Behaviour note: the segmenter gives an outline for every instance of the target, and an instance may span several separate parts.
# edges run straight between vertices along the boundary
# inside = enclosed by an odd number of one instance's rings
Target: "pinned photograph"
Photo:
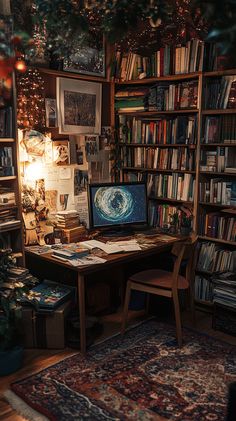
[[[58,141],[60,140],[56,141],[53,141],[53,161],[58,165],[68,165],[70,162],[70,155],[69,142],[68,140],[64,140]]]
[[[96,160],[98,159],[99,147],[99,136],[85,136],[85,148],[86,160],[88,161],[92,160]]]
[[[56,103],[56,99],[46,98],[45,97],[45,102],[46,120],[46,127],[48,128],[53,127],[57,127],[57,116]]]

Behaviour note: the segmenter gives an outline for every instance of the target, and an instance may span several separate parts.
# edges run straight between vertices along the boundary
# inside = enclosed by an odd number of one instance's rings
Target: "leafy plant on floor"
[[[18,301],[27,290],[27,287],[21,282],[9,279],[9,269],[14,266],[14,260],[11,256],[11,249],[7,249],[5,250],[0,250],[0,350],[7,350],[18,344],[19,344],[22,331],[21,326],[21,307]]]

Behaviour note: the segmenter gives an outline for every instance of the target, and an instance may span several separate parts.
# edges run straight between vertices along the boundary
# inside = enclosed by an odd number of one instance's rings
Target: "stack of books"
[[[3,176],[13,176],[15,172],[14,169],[13,162],[12,147],[1,147],[0,150],[0,177]]]
[[[64,260],[71,260],[81,258],[86,256],[89,254],[89,250],[83,247],[79,246],[74,243],[73,243],[69,245],[64,245],[53,249],[52,256]]]
[[[62,211],[58,211],[56,215],[57,223],[57,227],[63,229],[68,229],[75,228],[79,226],[79,216],[77,211],[75,210],[66,210]]]
[[[17,220],[17,210],[15,209],[8,209],[0,208],[0,230],[2,229],[11,228],[20,223],[20,220]]]
[[[11,188],[0,186],[0,206],[5,205],[15,205],[16,203],[15,197],[15,193]]]
[[[157,84],[150,88],[150,94],[148,98],[148,111],[158,111],[186,109],[196,109],[198,106],[198,81],[189,81],[176,84],[169,84],[165,83]]]
[[[126,112],[145,111],[147,108],[147,96],[149,93],[149,88],[143,87],[137,87],[135,88],[128,88],[124,90],[119,90],[115,95],[115,109],[118,111],[122,112]]]
[[[236,277],[235,273],[231,272],[225,272],[227,273],[218,274],[214,277],[213,282],[214,282],[213,295],[213,302],[218,304],[222,304],[233,308],[236,309]]]
[[[29,273],[29,270],[23,267],[13,266],[11,266],[7,271],[7,282],[8,286],[11,282],[22,282],[24,285],[29,286],[36,285],[34,284],[38,283],[38,279]]]

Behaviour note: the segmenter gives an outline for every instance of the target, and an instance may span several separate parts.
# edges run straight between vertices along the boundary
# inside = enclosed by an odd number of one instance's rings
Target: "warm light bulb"
[[[25,171],[25,180],[28,181],[34,181],[38,179],[43,178],[43,166],[41,162],[34,161],[28,165]]]

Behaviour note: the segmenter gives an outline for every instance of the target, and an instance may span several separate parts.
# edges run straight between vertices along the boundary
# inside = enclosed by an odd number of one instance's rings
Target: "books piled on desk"
[[[60,247],[52,248],[53,252],[52,251],[52,256],[54,257],[63,259],[68,260],[85,257],[85,256],[89,254],[89,250],[86,248],[78,245],[74,243],[66,245],[61,245]]]
[[[75,210],[65,210],[63,211],[58,211],[56,215],[57,223],[57,227],[63,229],[69,229],[73,228],[78,227],[79,223],[79,216],[77,211]]]

